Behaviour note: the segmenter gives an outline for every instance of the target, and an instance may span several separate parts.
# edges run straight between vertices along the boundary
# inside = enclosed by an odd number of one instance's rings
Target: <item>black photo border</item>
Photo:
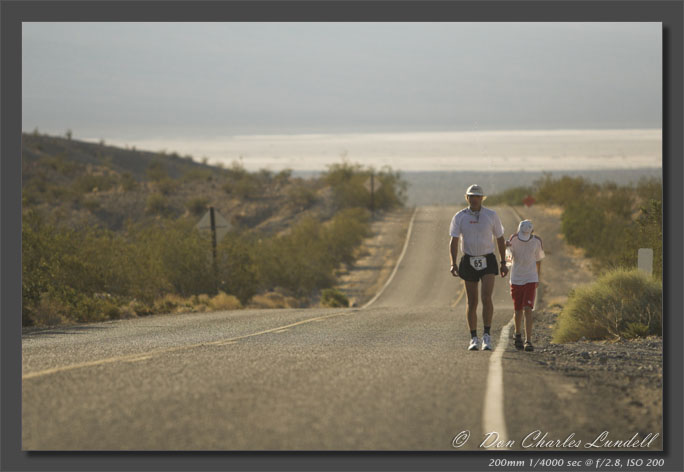
[[[638,0],[574,1],[570,0],[522,1],[287,1],[248,1],[126,0],[38,1],[0,0],[1,79],[0,84],[0,230],[0,340],[0,470],[168,470],[425,470],[488,470],[491,457],[515,459],[539,457],[583,460],[600,456],[614,458],[665,458],[665,467],[651,467],[647,470],[684,471],[682,399],[683,395],[682,342],[684,335],[682,320],[683,254],[683,138],[682,61],[684,4],[683,0],[643,1]],[[25,452],[21,450],[21,114],[21,22],[41,22],[92,21],[321,21],[523,22],[661,22],[663,27],[663,96],[662,107],[664,208],[664,307],[663,418],[664,452],[584,452],[577,451],[505,452],[262,452]],[[596,470],[595,466],[581,466],[572,470]]]

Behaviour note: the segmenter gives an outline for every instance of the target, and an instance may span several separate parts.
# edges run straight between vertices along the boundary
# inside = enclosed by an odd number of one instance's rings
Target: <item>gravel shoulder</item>
[[[522,207],[515,208],[522,217],[533,220],[535,232],[542,238],[546,257],[542,265],[538,307],[535,311],[534,330],[535,354],[523,357],[524,361],[553,373],[562,375],[573,385],[575,390],[588,398],[611,400],[600,402],[602,409],[597,415],[601,417],[611,417],[619,423],[631,426],[635,432],[661,432],[660,438],[652,444],[651,450],[662,449],[663,385],[663,338],[653,336],[632,340],[600,341],[581,340],[577,342],[557,344],[551,342],[553,329],[571,288],[581,284],[591,283],[595,278],[589,270],[589,263],[583,256],[581,251],[568,245],[563,241],[560,230],[560,209],[535,206],[530,208]]]
[[[337,288],[348,296],[351,306],[361,306],[374,297],[382,288],[390,276],[402,251],[413,212],[413,208],[403,208],[390,212],[377,215],[371,226],[371,235],[364,240],[359,251],[360,256],[353,267],[348,268],[340,273]]]

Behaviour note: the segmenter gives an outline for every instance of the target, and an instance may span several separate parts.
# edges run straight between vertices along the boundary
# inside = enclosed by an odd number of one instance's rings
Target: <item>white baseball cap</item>
[[[533,223],[529,220],[524,220],[519,223],[518,230],[518,238],[522,241],[526,241],[531,238],[531,234],[533,230]]]
[[[476,184],[474,184],[469,187],[468,188],[466,194],[467,196],[471,195],[480,196],[484,196],[484,191],[483,193],[482,187]]]

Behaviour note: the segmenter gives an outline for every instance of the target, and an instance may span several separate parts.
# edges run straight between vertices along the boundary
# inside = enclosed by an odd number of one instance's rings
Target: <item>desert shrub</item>
[[[568,243],[585,249],[586,255],[592,259],[594,272],[601,273],[617,267],[633,268],[637,265],[638,248],[652,248],[654,252],[654,273],[657,278],[662,278],[662,182],[658,179],[643,179],[635,186],[619,186],[612,182],[606,182],[600,185],[591,183],[580,177],[575,178],[564,176],[559,179],[553,179],[550,173],[546,173],[532,187],[538,202],[563,206],[561,229]]]
[[[330,288],[328,289],[323,289],[321,293],[321,305],[329,307],[349,307],[349,300],[347,296],[343,293],[336,289]]]
[[[209,204],[209,199],[205,197],[196,197],[189,200],[186,204],[187,209],[190,213],[196,216],[202,215],[207,209]]]
[[[225,236],[217,246],[217,263],[219,282],[219,287],[227,293],[236,296],[242,304],[246,304],[249,300],[258,290],[260,286],[259,268],[254,254],[255,248],[252,242],[238,235],[232,233]]]
[[[225,293],[225,292],[220,291],[217,295],[213,297],[209,300],[209,305],[211,309],[215,311],[232,310],[236,310],[242,308],[242,304],[240,302],[237,297]]]
[[[233,182],[230,188],[230,193],[238,197],[245,199],[252,198],[258,195],[260,189],[260,185],[257,179],[253,177],[249,174],[245,174],[243,177]]]
[[[304,184],[295,184],[287,188],[286,195],[289,203],[292,207],[297,208],[301,211],[305,210],[315,203],[316,199],[316,190]]]
[[[117,179],[112,176],[84,174],[75,179],[72,185],[72,189],[78,193],[88,193],[92,192],[96,189],[99,191],[105,191],[110,189],[117,184]]]
[[[653,249],[653,276],[662,280],[663,270],[663,241],[662,200],[649,200],[642,206],[636,219],[636,224],[632,223],[621,239],[619,246],[622,250],[620,262],[622,266],[631,267],[635,267],[638,262],[638,250],[641,248],[648,248]]]
[[[130,172],[124,172],[120,177],[120,184],[125,191],[131,191],[137,189],[139,185],[138,183]]]
[[[177,191],[180,185],[179,182],[169,178],[163,178],[155,182],[155,186],[159,193],[163,195],[169,195]]]
[[[572,342],[584,337],[588,339],[603,339],[627,337],[638,335],[662,335],[662,282],[637,270],[615,269],[596,280],[593,284],[579,287],[570,293],[567,303],[560,314],[553,336],[553,342]]]
[[[283,294],[277,291],[274,291],[256,295],[251,298],[249,305],[250,308],[274,309],[279,308],[296,308],[301,306],[301,303],[294,297]]]
[[[381,210],[390,210],[395,208],[404,206],[407,198],[408,183],[402,179],[399,171],[395,172],[388,166],[384,166],[374,177],[376,184],[379,183],[379,187],[374,193],[374,208]]]
[[[173,210],[170,205],[169,200],[163,195],[159,193],[153,193],[148,196],[146,204],[146,212],[149,214],[163,216],[169,216],[172,214]]]
[[[489,196],[486,201],[486,206],[492,206],[505,204],[510,205],[522,205],[524,199],[528,196],[533,196],[535,193],[535,189],[530,186],[524,186],[522,187],[517,187],[511,188],[499,193]]]
[[[186,311],[190,311],[191,304],[184,298],[174,293],[167,293],[153,302],[152,309],[154,313],[173,313]]]
[[[388,210],[405,204],[408,183],[401,178],[399,172],[393,172],[391,168],[386,166],[382,168],[380,172],[376,172],[371,168],[364,169],[360,164],[353,164],[345,162],[329,165],[328,170],[323,176],[323,181],[332,188],[334,202],[337,209],[360,207],[369,209],[371,205],[371,195],[365,184],[370,178],[372,172],[375,176],[374,209]]]
[[[99,200],[95,198],[85,198],[82,202],[83,207],[87,209],[92,212],[94,212],[101,208],[101,204]]]
[[[159,160],[153,160],[149,165],[146,170],[146,174],[149,180],[154,181],[159,181],[164,179],[169,178],[168,170],[165,164]]]
[[[328,254],[331,260],[336,266],[342,263],[349,265],[353,264],[356,258],[355,250],[370,233],[370,215],[367,210],[359,208],[347,209],[338,212],[332,220],[326,224],[324,236]]]
[[[201,168],[192,167],[185,170],[182,175],[181,180],[188,182],[208,182],[213,180],[214,174],[213,170]]]
[[[154,258],[162,277],[168,284],[168,291],[185,297],[195,294],[212,292],[214,285],[211,257],[211,247],[208,238],[201,236],[191,222],[182,220],[174,221],[166,220],[155,226],[147,228],[143,231],[143,246],[148,253],[150,257]]]
[[[270,289],[281,287],[298,297],[308,296],[320,289],[332,287],[335,281],[335,269],[342,263],[351,263],[354,259],[354,252],[369,231],[369,216],[367,210],[357,208],[342,211],[324,225],[310,216],[304,217],[285,234],[261,241],[256,247],[255,254],[263,289]]]
[[[544,173],[543,177],[534,182],[534,187],[537,189],[535,198],[540,203],[564,206],[571,204],[579,199],[583,199],[588,195],[596,196],[598,189],[598,185],[592,183],[585,178],[564,176],[559,179],[554,179],[551,173]]]
[[[299,296],[309,294],[318,289],[331,286],[334,281],[333,270],[334,264],[327,254],[327,246],[324,240],[324,232],[322,224],[308,215],[291,228],[291,232],[261,242],[258,251],[260,273],[267,288],[282,287]]]
[[[364,185],[364,184],[369,175],[365,174],[361,165],[344,162],[340,164],[333,164],[328,166],[328,171],[324,174],[323,179],[332,188],[334,201],[336,209],[341,209],[355,207],[369,208],[370,204],[370,196]]]
[[[68,160],[64,154],[60,154],[55,156],[47,156],[40,158],[38,162],[40,166],[48,167],[54,170],[60,174],[69,177],[73,177],[83,170],[83,165],[71,160]]]

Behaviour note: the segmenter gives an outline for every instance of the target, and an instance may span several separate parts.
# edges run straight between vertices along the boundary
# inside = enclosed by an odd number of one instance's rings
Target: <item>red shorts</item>
[[[534,308],[534,304],[536,292],[536,288],[539,283],[533,282],[522,285],[511,285],[511,295],[514,301],[514,308],[516,311],[521,310],[525,307]]]

